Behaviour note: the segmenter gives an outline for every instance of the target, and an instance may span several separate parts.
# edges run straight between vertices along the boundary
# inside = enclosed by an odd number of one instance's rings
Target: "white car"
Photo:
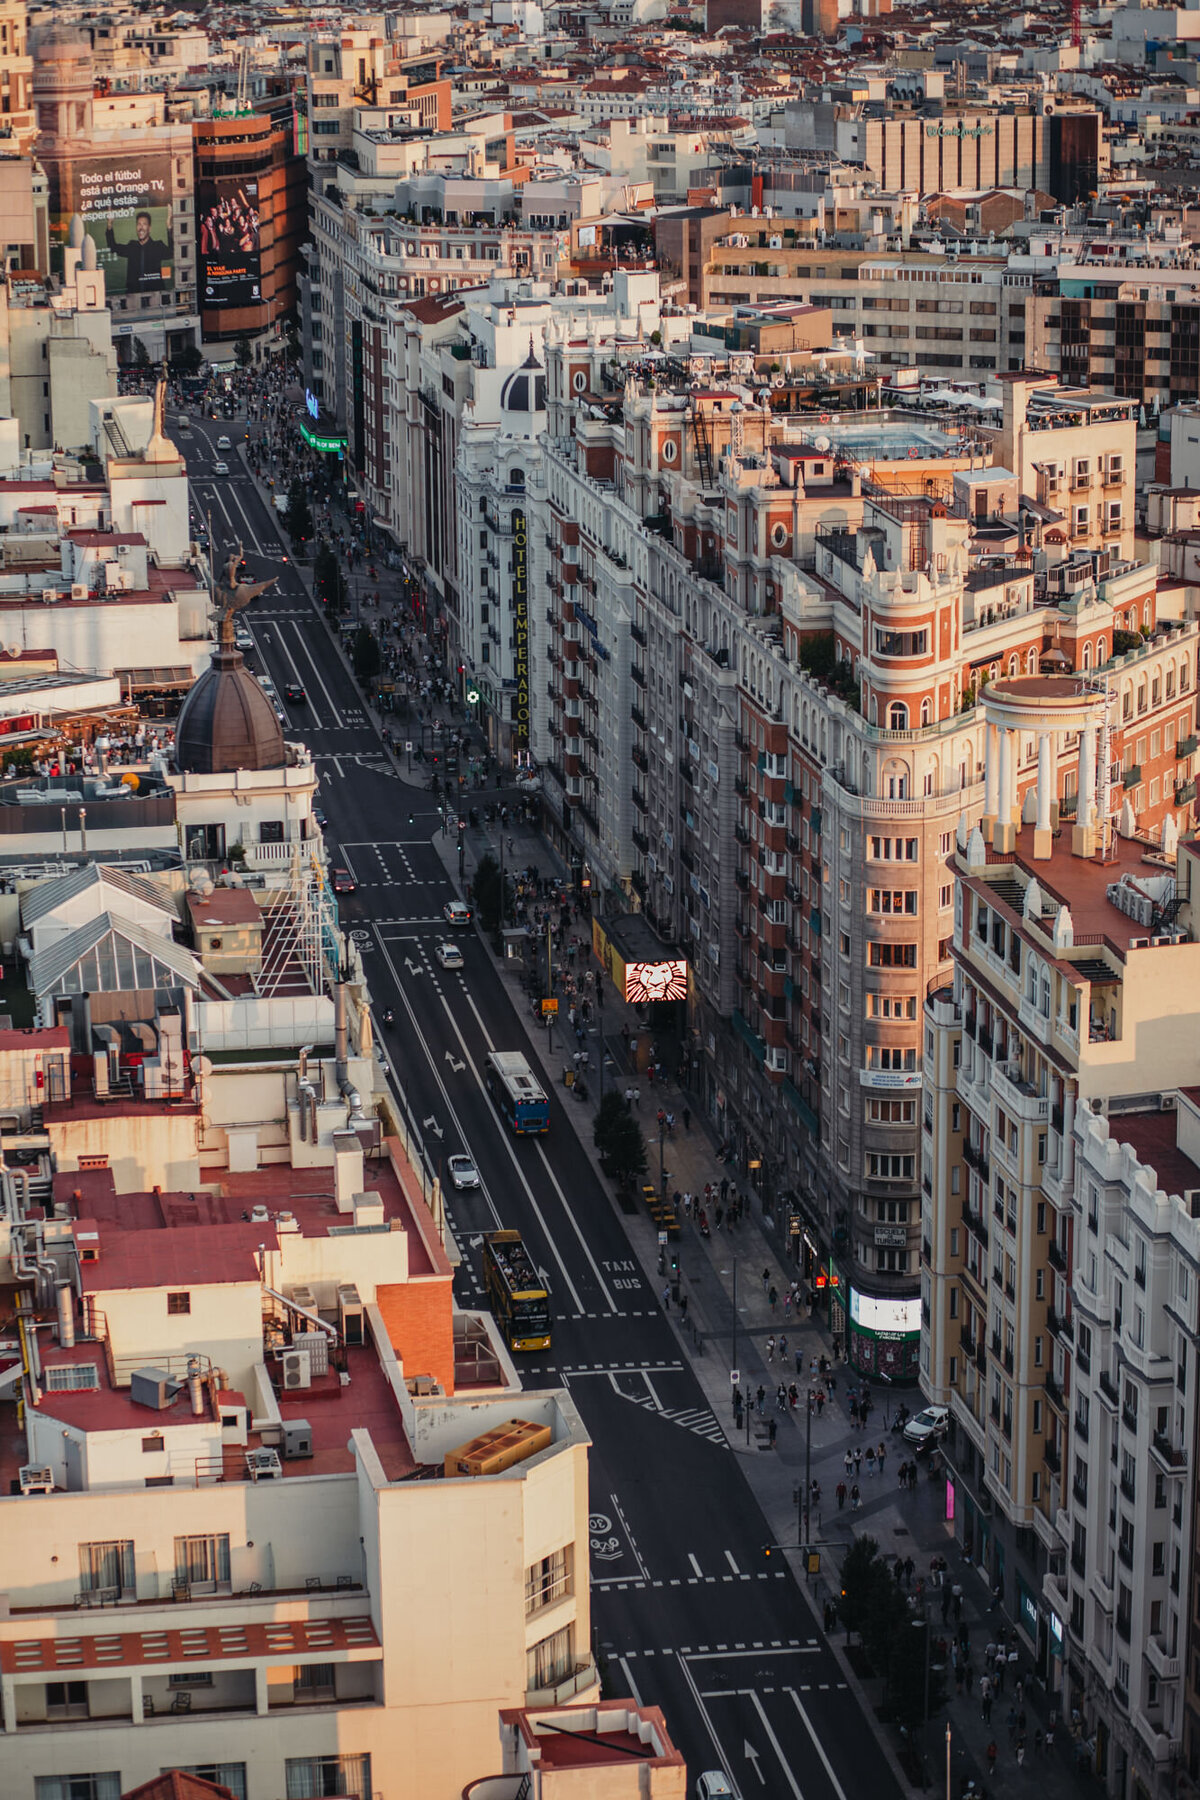
[[[214,465],[214,475],[219,476],[229,476],[229,466],[225,461],[219,460]]]
[[[904,1441],[914,1444],[922,1444],[932,1435],[941,1436],[948,1426],[949,1414],[948,1408],[938,1405],[925,1408],[906,1423],[903,1432]]]
[[[436,947],[436,958],[444,969],[461,969],[464,965],[463,953],[457,945],[448,941],[442,941]]]
[[[443,908],[443,916],[448,924],[458,927],[470,925],[472,916],[470,907],[461,900],[454,900],[446,903]]]
[[[217,438],[216,448],[220,451],[228,451],[232,449],[232,443],[229,435],[222,435]]]
[[[456,1190],[462,1191],[476,1189],[480,1186],[480,1177],[471,1156],[458,1154],[448,1157],[447,1167],[451,1180]]]
[[[255,641],[249,630],[243,626],[235,628],[234,638],[236,647],[242,651],[252,651],[255,647]]]
[[[696,1788],[697,1800],[732,1800],[734,1791],[727,1778],[721,1770],[703,1772],[698,1778]]]

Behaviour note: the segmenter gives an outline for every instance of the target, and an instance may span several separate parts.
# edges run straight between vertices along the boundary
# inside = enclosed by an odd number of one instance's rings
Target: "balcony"
[[[1118,1482],[1121,1494],[1132,1503],[1136,1503],[1136,1481],[1123,1471]]]
[[[1103,1401],[1115,1412],[1119,1403],[1119,1396],[1116,1383],[1112,1376],[1106,1371],[1102,1371],[1098,1378],[1098,1388]]]
[[[1047,1440],[1043,1447],[1043,1459],[1046,1466],[1053,1474],[1058,1475],[1061,1470],[1061,1454],[1057,1445]]]
[[[1144,1649],[1146,1658],[1152,1669],[1161,1681],[1176,1680],[1180,1673],[1181,1665],[1179,1657],[1170,1655],[1161,1636],[1152,1636],[1147,1639]]]
[[[631,622],[630,629],[630,634],[634,642],[644,649],[647,643],[647,639],[645,631],[637,624]]]
[[[1188,1459],[1186,1450],[1181,1446],[1174,1445],[1166,1435],[1156,1431],[1151,1438],[1151,1453],[1154,1458],[1168,1473],[1179,1474],[1186,1471]]]
[[[1176,759],[1184,759],[1194,753],[1200,740],[1197,735],[1193,734],[1176,740]]]
[[[642,791],[635,787],[631,788],[631,797],[634,805],[638,812],[644,815],[648,809],[646,796]]]
[[[1122,782],[1125,789],[1130,789],[1142,781],[1142,765],[1134,763],[1122,771]]]
[[[644,689],[646,685],[646,673],[637,665],[631,662],[630,667],[630,674],[635,683],[641,688]]]
[[[1076,1477],[1072,1484],[1072,1495],[1078,1505],[1082,1507],[1087,1507],[1087,1486],[1086,1481]]]
[[[1051,1266],[1060,1272],[1065,1274],[1067,1269],[1067,1259],[1065,1251],[1056,1238],[1050,1240],[1047,1253]]]
[[[1056,1406],[1061,1409],[1065,1409],[1066,1402],[1063,1389],[1058,1380],[1052,1373],[1047,1372],[1044,1381],[1044,1387],[1047,1398]]]
[[[1174,803],[1178,806],[1183,806],[1191,803],[1196,798],[1196,781],[1192,779],[1177,786],[1174,791]]]
[[[649,759],[645,751],[636,745],[630,753],[635,766],[645,773],[649,771]]]
[[[544,1707],[564,1705],[574,1699],[594,1699],[599,1697],[600,1676],[594,1661],[590,1658],[586,1661],[578,1662],[557,1681],[545,1687],[526,1690],[525,1705],[529,1707]]]
[[[635,705],[630,707],[630,715],[633,722],[637,729],[644,732],[647,728],[647,722],[644,714],[638,706]]]

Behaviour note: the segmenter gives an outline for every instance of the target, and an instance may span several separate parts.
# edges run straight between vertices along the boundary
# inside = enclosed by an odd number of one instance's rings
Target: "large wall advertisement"
[[[196,190],[200,254],[199,277],[202,308],[252,308],[262,303],[261,280],[260,229],[257,179],[241,176],[201,179]]]
[[[529,684],[529,647],[527,545],[526,515],[522,509],[511,514],[513,533],[513,572],[512,593],[514,618],[516,699],[513,740],[514,746],[524,748],[529,742],[530,703]]]
[[[52,240],[60,248],[69,242],[75,217],[96,246],[98,266],[104,271],[109,294],[152,294],[174,288],[174,244],[170,156],[160,152],[99,159],[74,156],[60,159],[52,167],[53,192],[51,222]]]

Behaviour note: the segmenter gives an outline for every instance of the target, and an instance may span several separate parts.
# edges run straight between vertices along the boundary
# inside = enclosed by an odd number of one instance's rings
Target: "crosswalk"
[[[661,1418],[724,1448],[729,1448],[728,1438],[712,1411],[706,1408],[669,1408],[657,1404],[653,1398],[648,1396],[637,1400],[637,1404]]]

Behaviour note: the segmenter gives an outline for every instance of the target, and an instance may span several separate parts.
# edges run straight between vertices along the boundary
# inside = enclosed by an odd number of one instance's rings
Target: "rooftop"
[[[1176,1146],[1178,1113],[1156,1109],[1140,1112],[1126,1113],[1113,1110],[1109,1117],[1109,1140],[1129,1145],[1141,1163],[1154,1171],[1159,1188],[1168,1193],[1182,1193],[1200,1187],[1200,1166]],[[1200,1104],[1200,1089],[1184,1090],[1195,1103]]]

